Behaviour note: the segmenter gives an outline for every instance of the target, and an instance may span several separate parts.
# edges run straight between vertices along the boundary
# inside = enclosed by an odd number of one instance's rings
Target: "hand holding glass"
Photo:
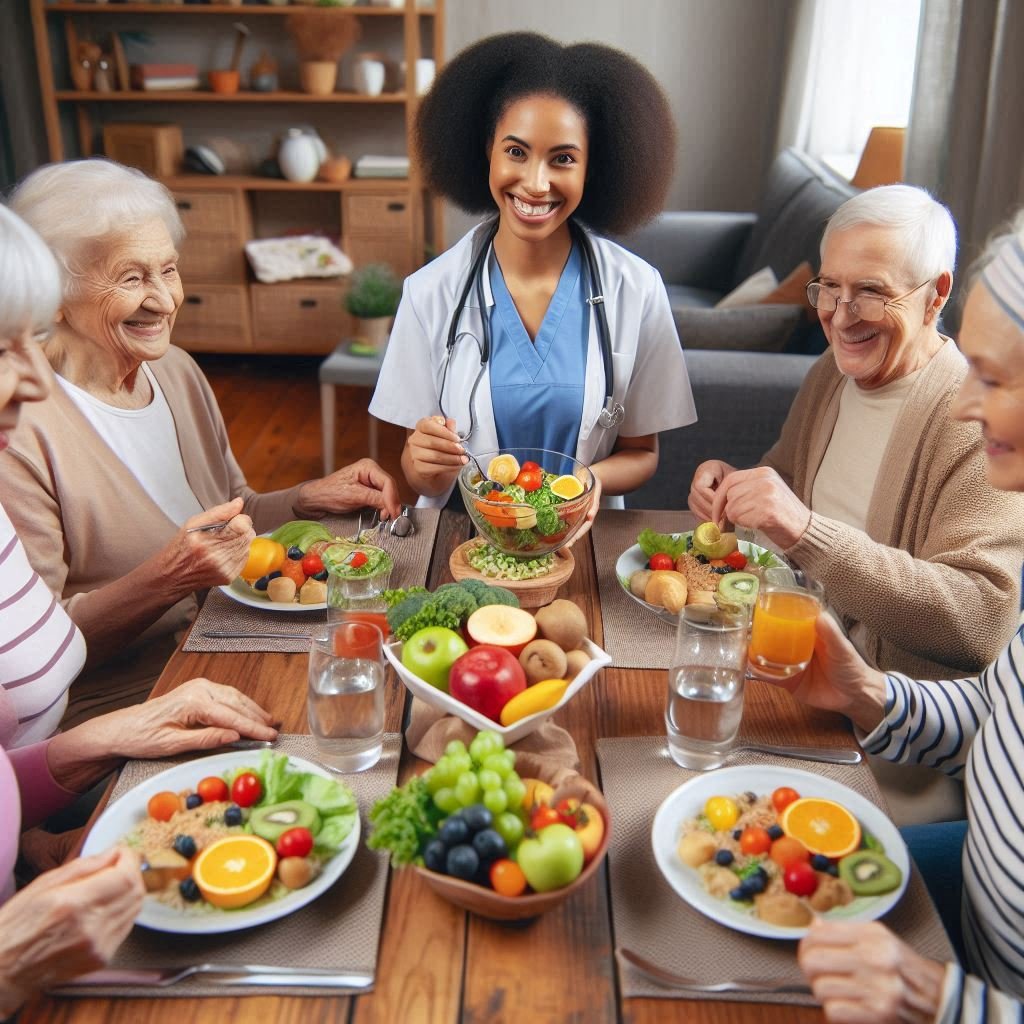
[[[813,656],[815,637],[815,623],[822,606],[824,591],[823,585],[801,571],[781,568],[766,570],[754,608],[749,647],[749,671],[756,677],[772,681],[787,679],[806,668]]]

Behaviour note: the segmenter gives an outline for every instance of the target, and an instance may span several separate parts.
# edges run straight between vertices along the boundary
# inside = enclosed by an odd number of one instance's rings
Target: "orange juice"
[[[748,654],[749,659],[754,667],[782,677],[791,675],[805,667],[813,655],[815,636],[815,623],[819,610],[819,603],[815,597],[805,592],[774,590],[760,593],[754,612]]]
[[[333,653],[340,657],[359,659],[372,659],[379,658],[381,653],[381,635],[376,624],[363,617],[358,620],[348,618],[332,627],[333,639]]]

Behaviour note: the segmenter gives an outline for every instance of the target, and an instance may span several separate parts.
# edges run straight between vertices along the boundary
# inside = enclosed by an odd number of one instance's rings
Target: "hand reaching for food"
[[[716,491],[724,478],[735,470],[732,466],[722,460],[709,460],[699,465],[694,473],[688,498],[688,508],[701,521],[710,521],[712,517],[712,507]]]
[[[342,514],[365,508],[378,508],[386,519],[395,519],[402,511],[396,480],[371,459],[365,457],[325,477],[302,484],[294,511],[300,517],[325,513]]]
[[[802,537],[810,522],[811,512],[790,489],[775,470],[767,467],[757,467],[747,470],[734,470],[721,479],[715,491],[708,519],[719,524],[729,521],[735,525],[760,531],[779,547],[785,550],[793,546]]]
[[[457,432],[455,420],[436,415],[420,419],[406,441],[406,450],[415,472],[423,476],[442,477],[453,480],[462,466],[469,462]]]
[[[242,512],[243,502],[240,497],[219,505],[187,520],[164,551],[165,568],[161,575],[164,581],[172,582],[177,589],[196,590],[229,583],[240,573],[248,558],[250,543],[255,537],[251,519]],[[197,528],[214,525],[222,522],[226,524],[221,530],[205,531]]]

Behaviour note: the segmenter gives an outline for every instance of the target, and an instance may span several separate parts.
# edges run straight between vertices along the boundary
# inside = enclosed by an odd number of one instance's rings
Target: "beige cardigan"
[[[0,472],[5,507],[34,567],[75,620],[97,590],[125,575],[168,544],[178,529],[109,448],[61,388],[55,387],[48,401],[25,405]],[[199,503],[206,509],[240,495],[258,533],[271,530],[291,518],[299,487],[260,495],[249,488],[231,450],[226,429],[212,390],[197,365],[184,351],[171,347],[165,356],[149,364],[167,400],[174,421],[187,479]],[[180,633],[193,618],[199,604],[195,594],[174,604],[117,658],[101,667],[90,664],[71,690],[71,702],[90,701],[87,716],[145,697]]]
[[[918,376],[894,427],[872,492],[865,531],[813,513],[807,532],[786,553],[794,563],[825,583],[827,601],[849,626],[859,620],[870,633],[867,655],[882,670],[897,670],[922,680],[975,674],[995,659],[1017,626],[1020,564],[1024,550],[1024,495],[996,490],[986,480],[982,437],[978,425],[951,420],[950,407],[966,371],[966,362],[949,339]],[[813,483],[835,426],[844,378],[828,351],[813,365],[795,400],[780,437],[761,463],[773,467],[809,508]]]

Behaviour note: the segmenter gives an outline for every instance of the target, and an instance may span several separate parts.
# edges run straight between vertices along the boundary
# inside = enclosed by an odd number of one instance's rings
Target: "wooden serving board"
[[[555,552],[553,569],[544,576],[526,580],[511,580],[484,575],[471,566],[468,560],[469,553],[483,542],[477,538],[459,545],[452,553],[449,560],[449,570],[456,581],[468,578],[475,578],[494,585],[503,587],[514,592],[523,608],[539,608],[553,601],[558,590],[571,576],[575,568],[575,560],[570,550],[564,547]]]

